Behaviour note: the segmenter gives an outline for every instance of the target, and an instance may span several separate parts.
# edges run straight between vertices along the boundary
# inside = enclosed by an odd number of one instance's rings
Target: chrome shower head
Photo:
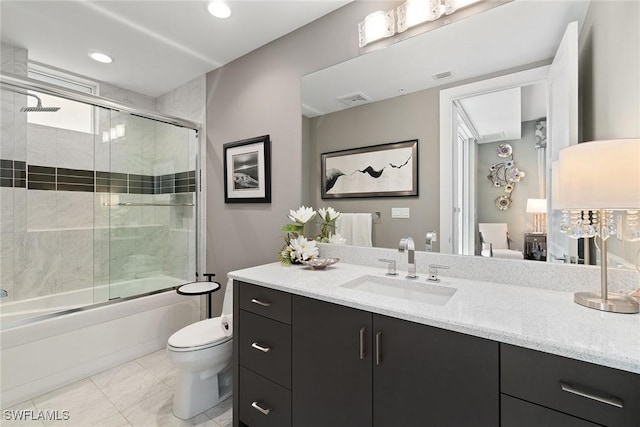
[[[41,100],[38,96],[28,93],[24,93],[25,95],[33,97],[37,99],[37,105],[34,107],[23,107],[19,110],[22,112],[54,112],[58,111],[61,107],[43,107],[42,104]]]

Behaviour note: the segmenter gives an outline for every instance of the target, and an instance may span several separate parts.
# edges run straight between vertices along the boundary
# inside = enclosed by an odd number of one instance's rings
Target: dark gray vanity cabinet
[[[498,343],[457,333],[302,297],[293,296],[292,331],[293,425],[306,427],[321,426],[471,426],[499,426],[499,418]]]
[[[291,427],[291,294],[241,282],[235,282],[237,290],[234,294],[234,317],[236,325],[234,332],[234,372],[236,388],[234,392],[234,421],[235,426],[266,427]]]
[[[499,426],[499,343],[488,340],[385,316],[373,314],[374,350],[373,365],[373,384],[374,427],[398,426],[487,426]]]
[[[353,427],[372,427],[372,315],[368,312],[302,297],[293,296],[292,351],[293,425],[308,427],[346,426]]]
[[[502,415],[503,427],[516,427],[532,425],[530,419],[532,413],[538,413],[540,417],[535,425],[541,427],[563,425],[587,426],[600,425],[615,427],[640,427],[640,375],[516,346],[501,344],[501,391],[503,395]],[[542,419],[554,420],[562,416],[566,424],[552,422],[542,423]],[[508,399],[505,407],[505,396],[516,398],[520,402]]]
[[[234,293],[234,371],[236,388],[234,392],[234,427],[394,427],[399,426],[480,427],[640,427],[640,375],[411,322],[236,281],[237,289]]]

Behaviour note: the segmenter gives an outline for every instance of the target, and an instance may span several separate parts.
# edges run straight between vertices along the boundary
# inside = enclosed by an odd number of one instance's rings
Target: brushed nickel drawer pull
[[[367,328],[363,327],[360,329],[359,336],[359,342],[360,356],[360,360],[364,360],[366,356],[364,340],[365,340],[365,333],[366,329]]]
[[[623,401],[617,398],[613,397],[602,397],[583,390],[581,390],[569,384],[560,381],[561,388],[563,391],[586,398],[606,404],[619,408],[623,408]]]
[[[255,342],[250,346],[253,348],[261,351],[265,353],[267,353],[272,349],[269,347],[264,347],[260,345],[256,342]]]
[[[382,362],[381,345],[381,331],[379,331],[376,335],[376,366],[380,366]]]
[[[252,303],[259,305],[263,307],[269,307],[271,304],[271,302],[265,301],[267,302],[263,301],[254,298],[254,299],[251,300]]]
[[[261,407],[258,403],[258,401],[254,401],[251,405],[252,407],[260,412],[265,415],[268,415],[271,411],[271,409],[266,409]]]

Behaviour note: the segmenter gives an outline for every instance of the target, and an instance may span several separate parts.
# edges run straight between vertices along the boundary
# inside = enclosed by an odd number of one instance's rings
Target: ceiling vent
[[[480,143],[493,142],[503,140],[505,139],[505,133],[503,132],[496,132],[498,133],[486,134],[481,136],[481,140],[479,141]]]
[[[345,104],[351,107],[364,104],[369,102],[373,99],[371,97],[359,91],[338,97],[339,100]]]
[[[451,71],[446,71],[444,72],[443,72],[432,75],[432,77],[436,80],[444,79],[445,78],[453,76]]]

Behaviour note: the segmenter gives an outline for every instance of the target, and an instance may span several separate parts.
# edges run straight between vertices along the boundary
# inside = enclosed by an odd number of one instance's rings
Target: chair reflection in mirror
[[[524,259],[524,255],[521,251],[515,250],[510,248],[511,240],[509,236],[507,223],[479,223],[478,226],[480,237],[481,247],[482,245],[481,255],[485,257],[489,257],[515,259]]]

